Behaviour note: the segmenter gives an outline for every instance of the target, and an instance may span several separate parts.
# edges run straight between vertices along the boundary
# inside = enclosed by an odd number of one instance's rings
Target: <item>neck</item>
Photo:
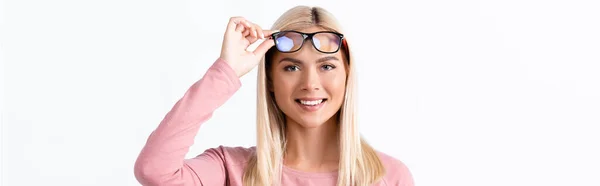
[[[294,121],[290,120],[286,121],[286,140],[287,138],[286,149],[284,159],[284,165],[299,170],[314,172],[330,172],[338,169],[339,151],[337,117],[334,116],[323,124],[313,128],[306,128]]]

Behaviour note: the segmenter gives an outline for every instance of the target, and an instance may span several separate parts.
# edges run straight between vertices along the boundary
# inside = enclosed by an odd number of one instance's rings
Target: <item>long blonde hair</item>
[[[243,178],[244,185],[253,186],[280,185],[286,137],[284,115],[278,108],[272,95],[269,90],[270,77],[268,73],[270,68],[270,56],[274,51],[269,51],[258,65],[257,102],[257,139],[256,150],[247,164]],[[355,99],[356,93],[355,65],[347,38],[345,40],[343,51],[348,61],[348,68],[345,97],[339,113],[339,133],[340,147],[338,177],[338,186],[366,186],[374,183],[384,176],[385,171],[377,153],[362,137],[358,130],[356,114],[356,103]],[[311,27],[317,27],[342,33],[341,26],[331,13],[320,7],[296,6],[283,13],[273,25],[271,30],[298,30]]]

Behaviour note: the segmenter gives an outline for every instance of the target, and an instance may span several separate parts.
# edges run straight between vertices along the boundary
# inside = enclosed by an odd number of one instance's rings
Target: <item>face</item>
[[[287,119],[299,124],[304,127],[310,128],[317,127],[329,120],[338,112],[343,102],[345,91],[347,68],[348,67],[341,48],[338,52],[332,54],[322,53],[315,49],[311,41],[307,39],[300,50],[292,53],[284,53],[276,52],[272,59],[270,72],[272,83],[270,90],[274,93],[275,101],[282,112],[286,115]],[[310,33],[324,30],[317,28],[311,28],[297,31],[306,33]]]

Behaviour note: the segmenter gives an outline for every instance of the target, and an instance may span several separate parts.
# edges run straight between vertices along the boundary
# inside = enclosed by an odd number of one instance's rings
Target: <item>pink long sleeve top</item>
[[[242,185],[242,179],[243,171],[255,147],[231,147],[221,146],[208,149],[193,158],[185,159],[186,154],[193,143],[194,139],[203,123],[210,119],[214,111],[227,101],[241,86],[239,78],[230,66],[223,60],[217,59],[200,80],[196,81],[166,115],[158,126],[149,136],[135,163],[134,172],[136,179],[143,185],[158,185],[162,186],[173,185],[220,186],[226,185],[237,186]],[[316,173],[297,170],[284,166],[282,174],[282,185],[287,186],[334,186],[337,181],[337,172]],[[414,182],[410,171],[402,162],[379,151],[378,153],[386,169],[386,174],[383,179],[373,185],[379,186],[413,186]]]

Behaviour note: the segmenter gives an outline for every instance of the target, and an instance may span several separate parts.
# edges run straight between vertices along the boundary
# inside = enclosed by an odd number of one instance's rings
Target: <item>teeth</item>
[[[323,100],[322,99],[320,100],[310,101],[300,100],[301,104],[306,105],[311,105],[311,106],[320,104]]]

